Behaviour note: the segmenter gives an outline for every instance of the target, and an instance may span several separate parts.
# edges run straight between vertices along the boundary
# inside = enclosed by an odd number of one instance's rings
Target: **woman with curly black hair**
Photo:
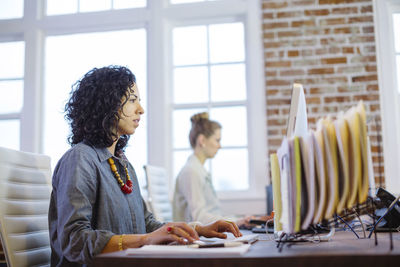
[[[134,169],[123,153],[129,139],[139,125],[140,118],[144,111],[140,103],[140,96],[134,75],[128,68],[117,66],[110,66],[89,71],[81,80],[74,84],[70,99],[65,107],[66,117],[70,124],[71,134],[69,141],[72,146],[58,162],[53,175],[52,185],[53,187],[49,210],[49,223],[52,254],[51,259],[51,266],[84,266],[90,264],[96,254],[138,247],[148,244],[164,244],[174,242],[182,244],[191,243],[200,236],[226,238],[225,230],[231,232],[236,236],[241,235],[236,225],[226,221],[220,220],[207,225],[189,224],[178,222],[165,224],[157,221],[147,209],[141,196]]]

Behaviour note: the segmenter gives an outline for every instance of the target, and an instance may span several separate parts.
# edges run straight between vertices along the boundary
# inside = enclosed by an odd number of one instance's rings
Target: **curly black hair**
[[[110,147],[118,137],[114,130],[118,124],[120,117],[118,112],[129,98],[130,93],[130,89],[136,82],[135,76],[128,68],[120,66],[109,66],[101,68],[95,68],[86,73],[83,78],[72,85],[72,89],[69,100],[65,106],[65,119],[70,123],[71,131],[68,141],[72,146],[83,141],[87,141],[97,147]],[[123,150],[129,141],[129,135],[122,135],[119,139],[116,146],[116,151]],[[126,100],[123,104],[121,100],[123,96],[126,96]]]

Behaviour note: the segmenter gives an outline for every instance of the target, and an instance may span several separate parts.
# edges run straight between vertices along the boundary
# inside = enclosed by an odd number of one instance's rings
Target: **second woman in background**
[[[207,112],[194,114],[191,118],[192,125],[189,137],[190,144],[193,150],[193,154],[188,159],[186,163],[179,173],[176,182],[173,203],[173,213],[174,221],[197,221],[203,223],[208,223],[223,218],[221,212],[218,198],[212,184],[211,176],[204,167],[205,161],[214,157],[221,147],[220,143],[221,137],[221,126],[217,121],[210,120]],[[248,225],[250,217],[246,217],[235,222],[240,226]]]

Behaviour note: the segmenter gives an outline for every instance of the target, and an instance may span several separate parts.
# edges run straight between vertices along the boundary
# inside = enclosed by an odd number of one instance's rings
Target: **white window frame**
[[[393,30],[393,26],[392,13],[400,13],[400,0],[374,0],[374,12],[375,30],[378,72],[380,93],[380,101],[382,121],[382,136],[383,144],[384,166],[385,181],[386,187],[389,191],[396,194],[400,194],[400,180],[398,176],[400,172],[400,116],[399,97],[396,73],[396,60],[394,56],[395,52]]]
[[[46,36],[100,31],[145,28],[147,32],[147,90],[148,142],[148,163],[164,167],[172,174],[171,153],[172,149],[171,140],[172,129],[171,120],[171,93],[172,87],[171,60],[171,30],[173,25],[195,21],[216,22],[223,18],[240,17],[244,23],[246,40],[247,93],[249,168],[250,190],[233,194],[220,194],[224,212],[229,213],[265,213],[265,185],[269,183],[267,160],[265,95],[261,21],[262,12],[260,0],[224,0],[185,4],[170,5],[168,0],[148,0],[147,8],[138,8],[49,16],[44,16],[46,0],[24,0],[24,17],[20,19],[0,20],[0,41],[9,40],[25,40],[24,104],[20,117],[21,128],[20,143],[21,150],[39,153],[43,153],[43,145],[41,141],[43,133],[44,65],[44,41]]]

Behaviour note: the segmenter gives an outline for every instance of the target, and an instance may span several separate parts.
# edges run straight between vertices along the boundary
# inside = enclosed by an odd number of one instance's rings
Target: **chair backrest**
[[[50,266],[50,257],[51,253],[48,226],[48,211],[51,188],[50,184],[51,176],[50,158],[47,156],[8,149],[0,147],[0,236],[3,246],[8,267],[40,266]]]
[[[172,207],[169,200],[168,179],[167,171],[163,168],[150,165],[144,165],[143,167],[145,171],[147,184],[148,197],[148,201],[149,207],[152,212],[157,220],[164,222],[172,221]]]

